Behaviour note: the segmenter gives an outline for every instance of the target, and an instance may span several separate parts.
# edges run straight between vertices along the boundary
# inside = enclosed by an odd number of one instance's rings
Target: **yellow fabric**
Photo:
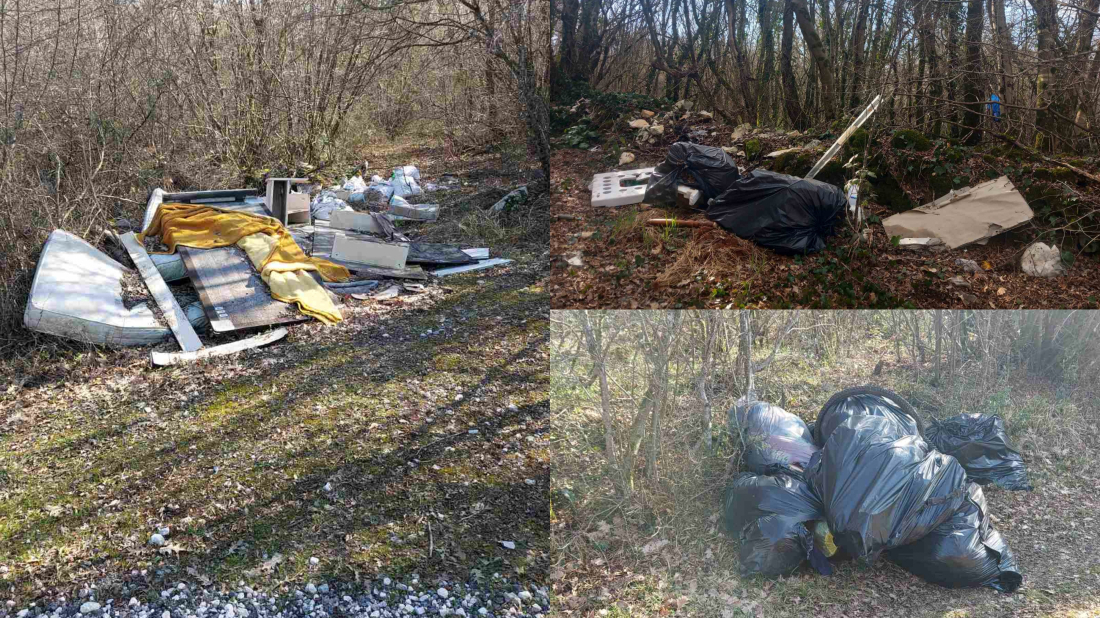
[[[260,266],[275,251],[277,242],[275,237],[262,233],[256,233],[238,240],[237,245],[243,249],[270,289],[273,298],[285,302],[295,303],[301,312],[314,317],[329,325],[342,320],[342,315],[332,301],[328,293],[306,270],[314,270],[309,263],[288,263],[270,261],[265,269]]]
[[[284,302],[295,302],[301,311],[330,324],[341,321],[342,317],[323,288],[306,271],[317,271],[326,281],[345,281],[351,276],[345,267],[323,259],[306,256],[286,229],[277,220],[244,212],[225,210],[205,205],[167,203],[160,206],[148,228],[137,237],[143,242],[146,236],[159,236],[168,249],[167,253],[173,253],[178,245],[207,249],[237,244],[249,254],[250,259],[271,289],[273,297]],[[258,235],[263,239],[246,240],[242,245],[241,240]]]

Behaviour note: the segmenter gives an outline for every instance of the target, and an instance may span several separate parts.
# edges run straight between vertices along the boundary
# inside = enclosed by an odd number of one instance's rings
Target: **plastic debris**
[[[835,225],[842,215],[847,202],[844,192],[834,185],[757,169],[728,186],[724,192],[710,202],[706,210],[706,216],[737,236],[752,241],[761,246],[784,254],[807,254],[825,249],[827,237],[833,235]]]
[[[793,465],[800,469],[808,465],[813,454],[818,450],[814,445],[812,436],[805,422],[796,416],[774,405],[759,401],[735,406],[729,413],[730,432],[732,436],[738,436],[742,445],[742,454],[746,467],[753,472],[763,474],[778,470],[790,470]]]
[[[970,480],[982,485],[992,483],[1004,489],[1030,491],[1032,487],[1028,480],[1026,467],[1022,456],[1010,443],[1003,421],[999,416],[973,413],[958,415],[942,421],[933,421],[927,431],[927,440],[938,450],[956,458],[965,469]]]
[[[682,184],[701,190],[706,200],[715,198],[738,180],[741,175],[734,160],[721,148],[707,146],[686,142],[678,142],[670,146],[664,162],[657,166],[649,178],[643,199],[646,203],[657,206],[675,206],[678,187]]]

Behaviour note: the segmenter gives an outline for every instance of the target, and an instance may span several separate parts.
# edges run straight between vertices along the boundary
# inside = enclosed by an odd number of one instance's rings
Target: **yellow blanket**
[[[168,253],[173,253],[178,245],[206,249],[236,244],[244,250],[269,287],[274,299],[295,303],[302,313],[315,317],[328,324],[342,321],[342,316],[325,290],[306,271],[317,271],[326,281],[344,281],[350,277],[349,271],[344,267],[325,260],[306,256],[286,229],[277,220],[248,213],[220,209],[205,205],[166,203],[159,207],[151,224],[138,238],[143,242],[146,236],[160,236],[163,243],[168,246]]]

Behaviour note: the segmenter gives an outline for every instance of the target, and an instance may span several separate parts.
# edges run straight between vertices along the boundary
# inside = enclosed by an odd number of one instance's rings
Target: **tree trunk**
[[[753,340],[751,310],[739,310],[739,338],[738,366],[744,380],[744,386],[742,390],[742,396],[748,400],[756,399],[755,388],[754,371],[752,359],[752,350]]]
[[[826,120],[831,120],[835,115],[835,106],[832,70],[825,50],[809,12],[805,0],[791,0],[794,10],[803,38],[816,66],[821,87],[822,110]]]
[[[784,94],[784,103],[786,114],[794,128],[801,131],[807,130],[809,124],[808,119],[805,115],[801,106],[794,77],[792,63],[794,12],[792,0],[786,0],[784,9],[781,45],[781,76]]]
[[[1004,0],[991,0],[992,6],[992,18],[994,25],[994,38],[1000,60],[1000,70],[999,83],[1001,91],[1000,96],[1004,103],[1016,103],[1013,91],[1014,82],[1012,77],[1015,61],[1015,51],[1006,22]],[[1002,107],[1002,117],[1009,112],[1008,108]]]
[[[576,34],[580,4],[578,0],[563,0],[561,16],[562,26],[562,35],[560,51],[559,74],[563,81],[572,79],[577,70],[576,65],[577,52],[576,47]]]
[[[860,89],[863,76],[865,60],[864,61],[865,49],[866,27],[870,5],[870,0],[861,0],[858,9],[852,45],[853,70],[850,103],[850,107],[858,107],[860,103]]]
[[[983,25],[983,15],[982,0],[968,0],[966,27],[966,67],[964,75],[964,96],[966,108],[963,118],[963,123],[970,132],[965,137],[965,143],[972,146],[980,143],[982,136],[981,126],[982,100],[989,97],[981,95],[984,89],[980,82],[982,74],[981,59],[981,41]]]
[[[1056,50],[1058,35],[1057,5],[1055,0],[1029,0],[1036,13],[1037,43],[1039,64],[1036,86],[1036,123],[1037,131],[1034,144],[1037,149],[1044,151],[1053,151],[1057,146],[1059,135],[1058,121],[1055,114],[1060,98],[1058,91],[1058,60]]]

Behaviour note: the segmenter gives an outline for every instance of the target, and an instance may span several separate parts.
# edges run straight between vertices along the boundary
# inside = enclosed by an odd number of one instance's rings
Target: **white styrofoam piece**
[[[331,255],[337,260],[354,262],[371,266],[395,269],[405,269],[409,247],[408,243],[394,242],[388,242],[380,240],[371,240],[366,237],[352,238],[338,233],[334,239]]]
[[[490,248],[472,248],[470,249],[463,249],[462,251],[466,254],[472,258],[477,259],[488,259],[490,256]]]
[[[122,302],[121,279],[127,269],[80,238],[62,230],[54,230],[47,239],[37,265],[24,315],[24,325],[31,330],[100,345],[116,347],[155,344],[171,335],[170,329],[160,325],[147,305],[143,303],[126,310]],[[190,321],[195,322],[190,306],[186,312]]]
[[[482,260],[476,263],[445,268],[432,271],[434,275],[440,277],[472,271],[484,269],[513,262],[509,259],[497,258]]]
[[[633,170],[605,173],[595,175],[590,186],[592,192],[591,205],[596,206],[619,206],[639,203],[643,202],[648,178],[654,171],[653,167]],[[623,181],[635,181],[640,183],[634,186],[623,186]]]

